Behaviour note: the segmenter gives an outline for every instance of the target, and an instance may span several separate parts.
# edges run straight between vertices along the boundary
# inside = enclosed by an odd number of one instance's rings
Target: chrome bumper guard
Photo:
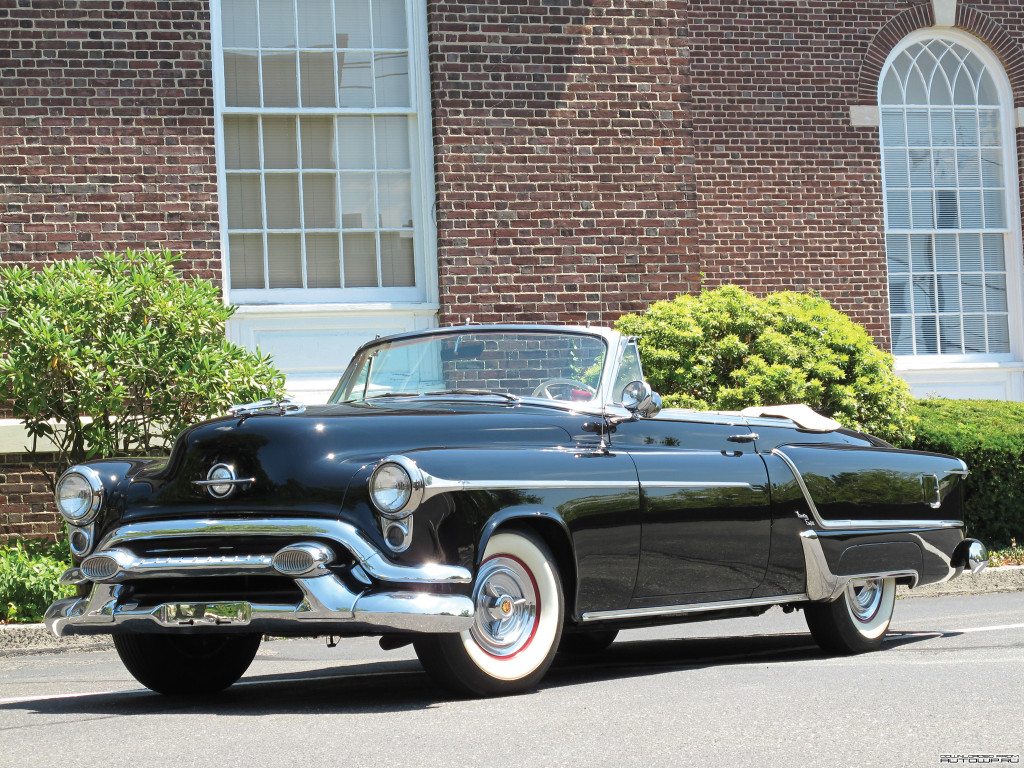
[[[256,520],[215,520],[132,524],[113,531],[79,567],[67,570],[61,583],[80,584],[91,581],[94,585],[89,597],[66,598],[51,605],[44,616],[45,625],[56,635],[187,628],[264,631],[301,634],[343,633],[346,628],[368,633],[393,631],[438,633],[463,631],[473,625],[475,605],[469,596],[402,589],[379,591],[370,588],[374,580],[412,585],[468,584],[473,578],[466,568],[439,564],[405,565],[392,563],[355,526],[339,521],[299,519],[264,519]],[[268,604],[234,600],[199,602],[170,602],[144,607],[130,601],[121,582],[138,579],[220,575],[273,574],[293,577],[304,598],[296,604]],[[245,536],[291,536],[314,537],[344,546],[357,560],[351,571],[356,580],[369,588],[355,593],[326,567],[332,557],[326,545],[301,541],[283,548],[275,555],[241,555],[205,557],[140,557],[121,547],[136,541],[228,535],[244,540]]]

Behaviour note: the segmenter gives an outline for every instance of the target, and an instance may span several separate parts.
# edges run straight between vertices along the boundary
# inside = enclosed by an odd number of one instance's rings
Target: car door
[[[632,608],[747,598],[764,578],[769,556],[771,525],[771,509],[767,470],[754,447],[752,431],[738,418],[734,424],[719,417],[696,413],[683,416],[642,420],[620,424],[613,438],[614,449],[627,451],[636,465],[641,487],[641,554]]]

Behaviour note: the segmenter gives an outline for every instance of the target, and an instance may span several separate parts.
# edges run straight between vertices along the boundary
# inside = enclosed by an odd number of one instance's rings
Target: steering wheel
[[[542,382],[534,389],[531,396],[555,400],[573,400],[572,394],[571,390],[576,389],[582,391],[586,391],[590,396],[590,400],[596,393],[596,388],[578,380],[567,378],[553,378]],[[560,397],[553,391],[557,388],[565,388],[566,397]]]

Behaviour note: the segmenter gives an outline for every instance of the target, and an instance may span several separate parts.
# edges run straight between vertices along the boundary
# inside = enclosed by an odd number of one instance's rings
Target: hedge
[[[8,402],[33,439],[30,449],[35,453],[35,438],[54,444],[57,461],[65,466],[93,458],[116,455],[151,455],[165,451],[179,432],[197,420],[222,412],[229,404],[283,395],[285,378],[264,356],[227,341],[223,329],[235,308],[224,305],[218,289],[210,280],[186,278],[180,273],[181,253],[130,252],[64,260],[36,271],[22,266],[0,267],[0,402]]]
[[[758,298],[738,286],[725,286],[696,295],[682,295],[673,300],[656,302],[642,314],[622,316],[615,327],[625,334],[638,336],[644,371],[653,388],[661,394],[666,406],[718,410],[742,409],[747,406],[803,403],[853,429],[866,431],[895,443],[904,443],[913,438],[912,398],[906,383],[895,374],[892,355],[879,349],[865,329],[815,294],[784,292]]]
[[[925,399],[916,401],[912,410],[920,419],[913,448],[958,456],[966,462],[970,471],[966,481],[966,496],[965,520],[967,535],[980,539],[991,548],[1005,546],[1013,540],[1024,541],[1024,403],[986,400]]]
[[[74,595],[74,587],[61,585],[57,582],[60,576],[71,564],[70,552],[66,541],[56,543],[38,540],[14,540],[9,545],[0,547],[0,621],[13,622],[37,622],[41,620],[47,607],[59,598]]]

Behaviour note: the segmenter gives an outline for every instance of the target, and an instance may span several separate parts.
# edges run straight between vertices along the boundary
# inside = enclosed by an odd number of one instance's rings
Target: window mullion
[[[297,114],[294,118],[295,124],[296,150],[299,204],[300,250],[300,259],[301,281],[303,288],[308,288],[308,274],[305,230],[306,226],[306,215],[304,193],[305,182],[303,158],[302,153],[301,124],[300,118]]]
[[[263,121],[261,117],[257,119],[258,129],[257,133],[260,170],[259,174],[261,195],[261,212],[264,273],[264,287],[269,289],[269,263],[270,259],[269,250],[267,203],[267,197],[264,148]]]

